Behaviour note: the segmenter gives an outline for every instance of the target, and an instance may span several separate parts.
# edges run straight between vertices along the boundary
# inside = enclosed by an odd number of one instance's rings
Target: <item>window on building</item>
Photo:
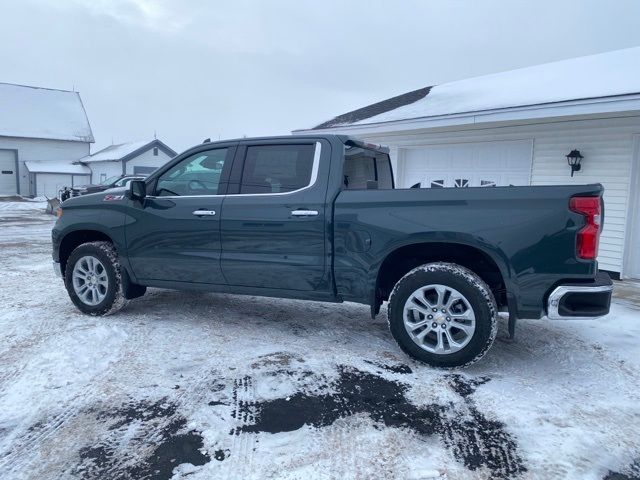
[[[154,147],[153,150],[153,154],[154,156],[158,156],[158,147]]]
[[[104,182],[106,179],[107,178],[106,173],[101,173],[100,176],[100,183]]]

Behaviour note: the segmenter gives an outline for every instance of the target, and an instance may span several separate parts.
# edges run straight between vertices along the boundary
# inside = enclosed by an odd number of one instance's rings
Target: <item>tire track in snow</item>
[[[85,403],[90,396],[90,392],[88,392],[77,396],[64,404],[61,411],[53,416],[41,420],[30,427],[25,435],[11,436],[6,437],[6,443],[9,443],[10,447],[6,451],[3,443],[2,450],[7,452],[0,457],[0,471],[12,473],[16,473],[23,470],[29,466],[38,461],[38,457],[30,454],[32,451],[41,449],[44,443],[51,438],[71,420],[77,415],[81,405]]]
[[[235,419],[234,426],[230,432],[233,437],[230,450],[229,463],[227,470],[229,479],[245,480],[254,477],[253,464],[254,451],[256,447],[257,440],[254,434],[244,432],[243,428],[254,423],[255,419],[254,411],[255,407],[255,391],[252,378],[246,375],[234,381],[232,396],[233,405],[232,418]]]
[[[516,442],[500,422],[489,419],[477,409],[469,398],[477,386],[489,379],[468,380],[460,375],[448,377],[452,389],[462,397],[462,401],[448,405],[432,404],[422,407],[418,407],[409,402],[405,395],[410,385],[349,367],[339,366],[340,377],[335,384],[335,394],[311,395],[299,392],[286,398],[271,400],[249,405],[237,402],[243,422],[231,432],[236,435],[240,432],[255,433],[278,433],[298,430],[307,424],[319,428],[333,426],[338,420],[357,415],[367,415],[375,422],[390,428],[407,428],[422,436],[440,436],[445,445],[469,471],[488,469],[494,479],[512,479],[527,471]]]

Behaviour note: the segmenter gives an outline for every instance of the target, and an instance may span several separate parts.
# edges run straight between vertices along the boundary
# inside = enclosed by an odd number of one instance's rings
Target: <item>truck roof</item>
[[[202,143],[208,143],[215,144],[219,143],[238,142],[255,141],[270,140],[268,141],[277,140],[308,139],[314,139],[323,138],[328,140],[335,139],[346,145],[348,145],[375,150],[381,151],[385,153],[389,152],[388,147],[381,145],[367,143],[354,137],[346,135],[336,134],[319,133],[317,134],[294,135],[247,137],[221,140],[213,142],[206,138]]]

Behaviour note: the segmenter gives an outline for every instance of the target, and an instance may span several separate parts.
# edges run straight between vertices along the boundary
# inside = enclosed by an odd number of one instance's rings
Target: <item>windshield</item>
[[[114,183],[114,186],[119,187],[124,186],[128,186],[131,181],[136,180],[144,180],[144,177],[125,177],[120,179]]]
[[[100,185],[110,185],[117,181],[120,177],[121,176],[112,176],[100,182]]]

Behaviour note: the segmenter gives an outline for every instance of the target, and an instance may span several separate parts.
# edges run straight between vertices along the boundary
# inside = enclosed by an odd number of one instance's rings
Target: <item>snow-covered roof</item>
[[[119,144],[109,146],[95,153],[79,159],[78,162],[84,163],[88,163],[106,161],[121,161],[143,153],[153,147],[157,147],[171,157],[176,155],[176,152],[158,139],[146,140]]]
[[[484,111],[513,107],[520,107],[576,100],[592,99],[640,93],[640,47],[626,49],[565,60],[447,83],[410,92],[333,118],[314,127],[320,129],[396,121]]]
[[[2,83],[0,83],[0,136],[36,138],[88,142],[94,141],[90,125],[82,102],[78,92],[67,91]]]
[[[91,171],[89,167],[82,165],[74,164],[63,161],[26,161],[25,164],[30,173],[60,173],[82,175],[90,175]]]

